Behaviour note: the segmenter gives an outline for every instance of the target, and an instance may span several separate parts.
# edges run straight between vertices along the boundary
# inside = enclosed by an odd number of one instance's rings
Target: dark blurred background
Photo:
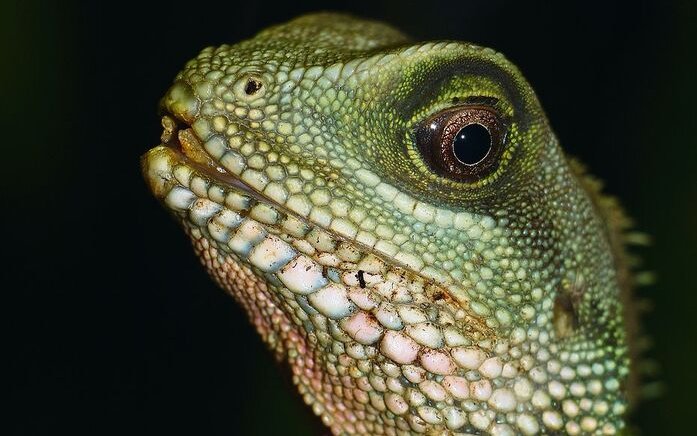
[[[661,366],[649,380],[660,380],[662,396],[643,402],[632,421],[645,434],[687,434],[694,431],[697,355],[695,346],[697,231],[697,111],[697,16],[691,2],[571,3],[549,4],[512,1],[403,2],[374,0],[369,2],[191,2],[3,2],[0,13],[2,158],[2,296],[6,402],[3,434],[19,435],[68,434],[308,434],[318,427],[250,326],[241,310],[207,278],[183,233],[147,191],[139,172],[139,155],[157,143],[160,131],[156,104],[181,65],[205,46],[238,41],[273,23],[282,22],[304,12],[323,9],[342,10],[391,22],[418,39],[461,39],[496,48],[518,65],[534,86],[565,149],[582,158],[635,217],[638,228],[654,236],[653,247],[638,250],[658,277],[658,284],[639,290],[652,301],[653,309],[643,320],[654,346],[647,355]]]

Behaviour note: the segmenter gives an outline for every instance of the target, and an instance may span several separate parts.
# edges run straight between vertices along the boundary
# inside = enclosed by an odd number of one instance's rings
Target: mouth
[[[183,159],[187,161],[191,164],[195,164],[201,171],[208,173],[212,176],[223,176],[228,175],[227,171],[223,168],[219,166],[205,150],[200,140],[196,135],[190,125],[178,119],[174,115],[166,114],[161,117],[161,123],[163,130],[160,139],[163,145],[181,154]]]
[[[179,119],[174,114],[166,113],[161,117],[161,123],[163,130],[160,138],[161,146],[172,152],[183,164],[189,166],[198,172],[212,179],[229,185],[254,197],[259,201],[271,201],[261,195],[217,163],[206,151],[201,141],[195,133],[191,125]],[[146,165],[145,154],[143,164]]]
[[[187,227],[203,234],[223,251],[235,256],[239,261],[258,269],[260,274],[267,277],[272,275],[295,293],[308,296],[324,286],[333,283],[356,288],[376,291],[392,299],[407,298],[406,294],[421,295],[429,304],[446,305],[451,313],[458,313],[467,329],[466,335],[473,339],[488,337],[493,333],[481,317],[471,311],[466,291],[454,285],[441,284],[420,274],[409,266],[375,249],[343,235],[326,226],[321,226],[262,193],[222,166],[209,154],[191,126],[166,113],[162,118],[161,144],[145,154],[142,159],[143,173],[153,192],[179,219]]]

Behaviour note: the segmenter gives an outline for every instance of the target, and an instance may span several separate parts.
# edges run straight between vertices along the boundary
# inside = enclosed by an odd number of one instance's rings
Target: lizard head
[[[247,42],[204,49],[179,75],[163,99],[163,143],[143,156],[143,172],[153,192],[178,217],[213,278],[245,307],[254,325],[279,358],[289,361],[299,390],[333,432],[377,432],[380,428],[421,432],[431,430],[511,433],[618,431],[622,426],[627,359],[620,301],[620,280],[610,227],[595,192],[561,150],[531,87],[512,64],[495,51],[460,42],[411,43],[391,26],[336,15],[312,15],[266,30]]]

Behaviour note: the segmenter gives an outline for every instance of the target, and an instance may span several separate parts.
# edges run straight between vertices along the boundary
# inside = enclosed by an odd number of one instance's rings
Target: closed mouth
[[[162,145],[175,152],[183,163],[192,167],[211,178],[232,186],[237,189],[264,202],[273,202],[258,193],[238,178],[216,163],[203,146],[201,141],[195,133],[190,125],[171,114],[165,113],[162,117],[161,122],[163,129],[161,136]]]
[[[438,284],[409,267],[360,242],[347,238],[313,222],[263,194],[217,163],[207,151],[191,126],[167,113],[162,118],[163,131],[160,146],[154,148],[143,156],[143,171],[153,193],[188,226],[193,226],[207,232],[206,238],[217,243],[222,250],[234,254],[242,261],[260,269],[263,274],[274,274],[289,288],[298,287],[292,291],[306,296],[331,282],[363,288],[395,279],[394,288],[418,286],[433,302],[438,301],[464,310],[469,333],[480,337],[489,336],[491,332],[482,319],[468,310],[469,302],[448,290],[448,286]],[[355,262],[340,258],[342,253],[355,253]],[[335,259],[333,265],[320,259],[323,255]],[[264,255],[260,254],[258,247],[264,247]],[[298,273],[301,265],[305,272]]]
[[[163,145],[164,145],[183,154],[187,161],[204,167],[204,171],[208,172],[212,170],[214,173],[227,174],[225,170],[216,164],[214,160],[209,156],[202,145],[200,140],[196,135],[190,125],[178,119],[173,115],[169,114],[164,114],[161,120],[163,131],[160,138]]]

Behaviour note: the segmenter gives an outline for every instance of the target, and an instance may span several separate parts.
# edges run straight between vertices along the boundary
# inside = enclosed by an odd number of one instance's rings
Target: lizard
[[[151,191],[181,224],[210,276],[243,307],[258,333],[279,361],[287,363],[300,396],[333,434],[617,434],[627,430],[626,415],[636,383],[630,339],[635,318],[629,298],[634,282],[626,252],[629,221],[616,200],[601,193],[601,184],[562,149],[532,88],[513,64],[492,49],[457,41],[415,42],[388,24],[332,13],[316,13],[268,28],[247,41],[203,49],[177,76],[160,103],[163,129],[159,144],[142,157],[142,171]]]

